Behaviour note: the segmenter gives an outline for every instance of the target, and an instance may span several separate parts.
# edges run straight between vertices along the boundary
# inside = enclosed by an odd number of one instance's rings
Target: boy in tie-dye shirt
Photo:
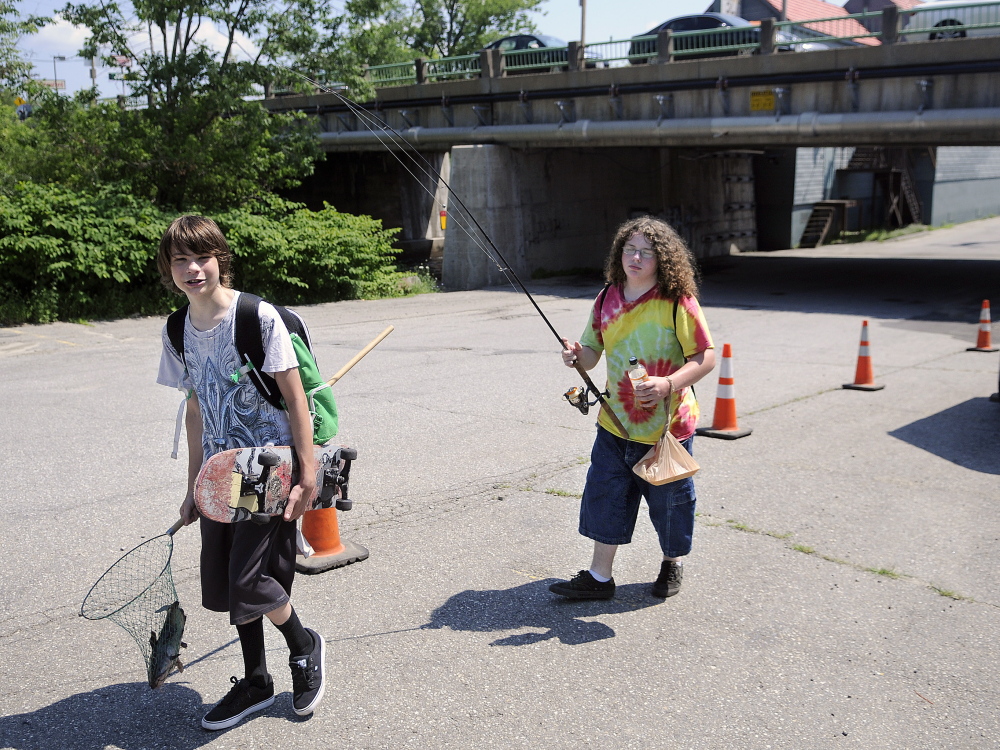
[[[619,228],[606,264],[607,287],[598,296],[580,342],[564,341],[563,361],[568,367],[577,362],[589,371],[605,355],[610,407],[628,433],[624,435],[603,405],[598,418],[598,430],[581,504],[579,532],[595,542],[591,568],[549,587],[552,592],[571,599],[609,599],[614,596],[613,561],[619,545],[631,542],[641,497],[645,497],[663,555],[658,576],[650,593],[665,598],[679,592],[683,574],[681,558],[690,553],[696,500],[692,478],[651,486],[632,472],[632,468],[660,438],[669,419],[670,432],[690,451],[699,411],[692,386],[714,368],[715,359],[711,335],[698,302],[693,262],[684,242],[668,224],[648,216],[626,222]],[[634,387],[628,375],[630,357],[636,357],[646,368],[649,378]]]

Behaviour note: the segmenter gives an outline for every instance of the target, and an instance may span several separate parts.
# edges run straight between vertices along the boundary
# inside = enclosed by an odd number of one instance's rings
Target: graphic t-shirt
[[[704,315],[696,299],[687,297],[678,300],[676,312],[676,332],[674,328],[674,301],[664,298],[657,285],[633,302],[625,300],[621,286],[612,285],[597,298],[580,343],[605,355],[610,405],[629,433],[629,440],[650,444],[656,443],[662,434],[668,413],[662,401],[651,409],[643,408],[636,400],[628,373],[630,357],[635,356],[651,376],[669,376],[683,366],[688,358],[714,346]],[[672,392],[670,399],[671,433],[680,441],[693,435],[699,416],[699,407],[691,387]],[[623,437],[604,408],[597,419],[600,425],[617,436]]]
[[[199,401],[203,422],[203,447],[205,459],[218,452],[241,447],[262,446],[269,442],[279,445],[290,445],[292,437],[287,413],[274,407],[261,395],[247,375],[234,382],[231,377],[241,366],[234,340],[234,328],[236,305],[240,292],[236,293],[224,320],[208,331],[199,331],[191,324],[189,312],[185,319],[184,332],[185,363],[181,360],[169,339],[165,325],[162,334],[162,348],[157,383],[174,388],[193,389]],[[299,366],[287,329],[274,307],[262,301],[258,307],[265,358],[262,369],[269,373],[281,372]]]

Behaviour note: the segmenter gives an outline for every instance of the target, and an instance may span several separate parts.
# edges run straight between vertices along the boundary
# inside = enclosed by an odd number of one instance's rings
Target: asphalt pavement
[[[5,518],[0,527],[0,748],[634,748],[1000,748],[998,436],[998,354],[973,352],[981,299],[1000,301],[1000,218],[879,243],[731,257],[705,270],[702,299],[715,342],[733,344],[739,421],[754,432],[740,441],[696,439],[698,512],[682,593],[664,601],[648,595],[660,558],[654,532],[641,513],[634,541],[617,555],[615,600],[569,603],[547,592],[548,584],[588,566],[591,543],[575,531],[595,424],[561,399],[578,377],[560,364],[556,341],[524,296],[509,287],[304,307],[323,371],[333,373],[390,322],[396,331],[335,386],[342,424],[341,441],[358,449],[351,487],[355,509],[340,515],[342,536],[371,550],[368,561],[294,582],[293,601],[303,622],[327,638],[327,696],[312,718],[294,717],[283,639],[267,625],[268,660],[279,694],[273,706],[227,732],[201,730],[199,717],[224,694],[243,663],[229,618],[199,608],[198,536],[193,526],[177,533],[172,570],[187,619],[185,670],[150,692],[137,646],[121,628],[77,616],[87,589],[121,553],[166,529],[177,517],[187,463],[169,459],[179,393],[154,384],[163,318],[0,328],[0,423],[6,436]],[[569,279],[528,285],[558,331],[578,339],[599,280]],[[870,321],[877,392],[850,391],[863,319]],[[705,425],[712,420],[717,371],[698,387]]]

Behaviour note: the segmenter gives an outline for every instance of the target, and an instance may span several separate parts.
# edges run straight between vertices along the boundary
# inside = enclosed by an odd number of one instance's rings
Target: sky
[[[703,12],[712,0],[587,0],[586,41],[590,42],[627,39],[643,32],[672,17]],[[89,62],[76,56],[86,37],[85,31],[61,21],[42,29],[38,34],[21,38],[19,46],[34,65],[37,78],[53,79],[53,56],[66,56],[66,62],[56,61],[55,68],[58,78],[65,80],[68,92],[90,87]],[[539,32],[569,41],[578,40],[580,36],[581,8],[578,0],[545,0],[539,12],[532,15]],[[67,0],[21,0],[15,4],[22,15],[53,15],[56,9],[64,6]],[[97,80],[102,96],[113,96],[122,92],[121,84],[108,79],[108,73],[117,72],[117,68],[104,68],[99,65]],[[831,0],[842,5],[842,0]]]

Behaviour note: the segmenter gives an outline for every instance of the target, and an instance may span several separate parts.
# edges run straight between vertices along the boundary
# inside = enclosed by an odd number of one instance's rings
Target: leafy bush
[[[108,186],[92,196],[49,184],[19,183],[6,195],[0,193],[0,325],[167,313],[183,301],[162,287],[154,261],[160,237],[176,213],[164,211],[119,187]],[[404,294],[393,260],[396,252],[390,245],[397,230],[384,230],[376,219],[339,213],[329,205],[317,213],[275,196],[267,196],[255,204],[214,215],[233,249],[237,287],[260,294],[279,304],[298,304]]]

